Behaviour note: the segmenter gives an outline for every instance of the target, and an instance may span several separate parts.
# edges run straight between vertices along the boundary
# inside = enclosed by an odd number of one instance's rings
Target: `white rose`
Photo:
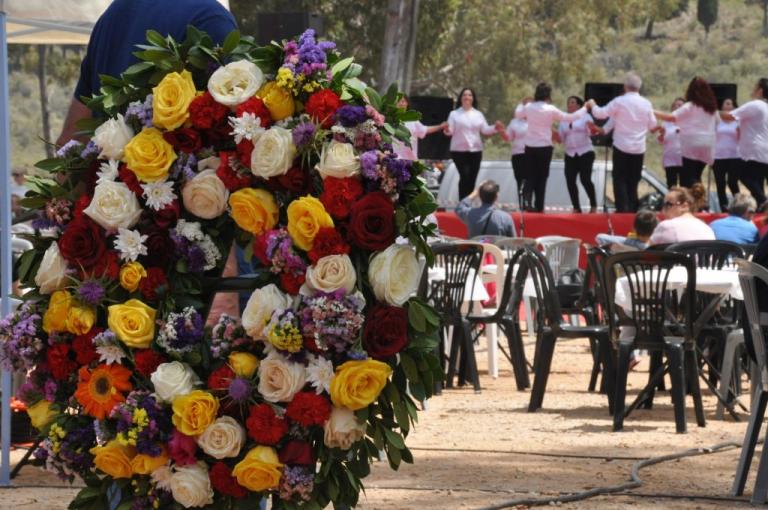
[[[420,277],[420,269],[418,260],[412,248],[406,245],[392,245],[385,250],[376,254],[369,263],[368,276],[376,298],[393,306],[401,306],[416,292]]]
[[[60,252],[57,242],[53,242],[46,251],[40,265],[34,280],[41,294],[50,294],[64,287],[68,280],[66,273],[67,263]]]
[[[134,132],[125,122],[122,114],[118,114],[116,118],[108,120],[99,126],[95,131],[92,140],[101,150],[99,158],[106,159],[119,160],[123,158],[125,145],[134,137]]]
[[[216,419],[216,421],[207,427],[204,431],[197,439],[197,443],[204,452],[214,458],[219,459],[237,456],[244,445],[246,438],[245,431],[241,425],[233,418],[229,416],[223,416]]]
[[[267,179],[273,177],[285,174],[291,167],[296,154],[296,148],[293,142],[291,131],[276,125],[262,134],[255,143],[251,156],[251,170],[254,175]]]
[[[90,204],[83,212],[106,230],[115,231],[119,228],[129,228],[137,223],[142,212],[138,199],[124,182],[104,181],[95,187],[94,194]]]
[[[346,408],[340,408],[334,406],[331,413],[330,417],[324,426],[324,442],[326,446],[332,448],[337,447],[347,451],[353,444],[364,437],[366,429],[366,423],[357,419],[353,411]]]
[[[235,106],[240,104],[253,97],[264,81],[264,75],[260,68],[253,63],[246,60],[240,60],[219,68],[210,77],[208,83],[208,90],[214,99],[222,105]]]
[[[196,374],[187,364],[176,361],[160,364],[150,377],[155,389],[155,393],[160,400],[167,402],[172,402],[175,397],[185,395],[191,392],[200,381]]]
[[[348,255],[331,255],[320,258],[313,266],[307,267],[305,284],[302,288],[302,294],[312,294],[316,291],[328,292],[329,293],[343,288],[347,294],[351,293],[356,283],[356,271]]]
[[[360,161],[353,148],[352,144],[339,142],[334,140],[324,146],[322,150],[320,161],[315,167],[323,178],[330,176],[340,178],[352,177],[360,173]]]
[[[205,170],[210,169],[217,170],[221,163],[221,159],[216,156],[209,156],[209,157],[202,159],[198,161],[197,166],[198,172],[202,172]]]
[[[197,217],[205,219],[213,219],[223,214],[226,210],[229,197],[229,192],[221,179],[216,175],[216,171],[212,169],[207,169],[198,174],[184,185],[182,192],[183,205],[190,212]]]
[[[258,370],[259,379],[258,390],[265,400],[275,403],[278,402],[289,402],[293,399],[294,395],[302,389],[306,383],[306,373],[303,365],[289,361],[278,355],[265,358],[260,364]]]
[[[242,325],[248,335],[257,340],[263,340],[266,338],[263,331],[265,326],[276,309],[286,309],[290,307],[290,298],[285,294],[279,290],[275,284],[270,284],[255,290],[249,299],[242,314]]]
[[[204,462],[198,462],[198,463],[176,468],[170,480],[170,485],[173,498],[177,502],[186,508],[201,507],[212,504],[213,502],[214,491],[211,485],[207,469]]]

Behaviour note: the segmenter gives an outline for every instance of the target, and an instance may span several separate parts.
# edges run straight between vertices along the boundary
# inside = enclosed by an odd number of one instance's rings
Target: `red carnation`
[[[128,187],[137,197],[141,198],[143,194],[143,189],[135,173],[131,170],[124,164],[120,164],[118,170],[118,175],[121,181],[125,183]]]
[[[305,111],[317,122],[321,122],[324,129],[328,129],[333,125],[335,112],[342,106],[341,100],[336,93],[329,89],[323,89],[314,93],[309,97],[305,106]]]
[[[301,194],[306,192],[310,181],[308,173],[298,165],[294,165],[284,174],[276,177],[270,178],[267,182],[268,187],[274,191],[286,190],[294,193]]]
[[[278,456],[281,463],[288,465],[314,465],[315,463],[314,453],[311,444],[306,441],[293,439],[287,442],[280,450]]]
[[[236,151],[238,158],[240,162],[244,167],[249,169],[251,166],[251,158],[254,147],[253,143],[249,139],[244,139],[236,145]]]
[[[196,458],[197,444],[194,437],[188,436],[174,429],[171,437],[168,443],[168,452],[169,456],[177,465],[182,466],[196,463],[198,459]]]
[[[383,250],[393,243],[396,236],[394,220],[395,209],[389,196],[383,192],[377,191],[364,196],[352,205],[348,229],[351,242],[358,247],[368,250]]]
[[[155,371],[159,365],[168,361],[166,357],[156,351],[149,349],[141,349],[135,351],[135,362],[134,360],[136,371],[145,377],[150,377]]]
[[[245,498],[249,493],[245,488],[238,484],[237,480],[232,475],[231,469],[223,462],[219,461],[212,466],[209,472],[209,477],[213,488],[221,494],[239,499]]]
[[[157,211],[153,211],[152,218],[155,224],[161,229],[166,230],[175,225],[181,215],[179,200],[174,200],[169,204],[164,207],[164,208]]]
[[[314,265],[320,258],[330,255],[348,254],[350,251],[350,247],[335,228],[331,227],[323,227],[317,233],[314,240],[312,249],[308,253],[308,257]]]
[[[214,100],[210,93],[206,91],[201,95],[195,98],[189,106],[190,121],[195,128],[208,130],[222,122],[229,115],[229,108],[218,103]]]
[[[72,344],[73,351],[75,352],[77,363],[81,366],[87,365],[96,360],[99,356],[95,349],[92,340],[98,334],[104,331],[104,328],[92,327],[89,332],[75,337]]]
[[[367,314],[363,337],[363,346],[371,357],[378,360],[386,359],[398,353],[408,345],[408,315],[405,308],[380,304],[375,304]]]
[[[210,374],[207,382],[208,388],[212,390],[227,390],[229,387],[231,382],[235,377],[234,371],[227,365],[223,365]]]
[[[265,233],[255,237],[253,243],[253,254],[263,265],[268,267],[272,265],[272,261],[267,255],[268,236],[266,235],[270,232],[265,232]]]
[[[247,173],[241,173],[232,168],[231,159],[236,156],[233,152],[223,151],[219,153],[220,160],[220,164],[216,172],[217,176],[221,179],[227,189],[231,192],[233,192],[250,185],[251,181],[251,175]]]
[[[352,177],[344,178],[328,177],[323,180],[324,189],[319,198],[327,211],[336,219],[344,219],[349,215],[351,206],[363,193],[363,188],[359,179]]]
[[[78,366],[69,356],[70,349],[68,345],[64,343],[59,343],[49,347],[46,353],[46,357],[49,369],[55,380],[61,381],[66,379],[77,370]]]
[[[62,256],[73,266],[87,270],[91,269],[104,255],[107,250],[104,233],[101,227],[84,215],[69,223],[58,242]]]
[[[264,403],[251,407],[250,414],[246,421],[249,436],[259,444],[268,445],[273,445],[279,442],[288,431],[288,424],[286,420],[281,417],[277,416],[273,408],[269,404]]]
[[[286,414],[287,417],[305,427],[310,427],[314,425],[321,425],[327,420],[330,415],[331,409],[330,402],[324,397],[312,392],[298,392],[294,397],[287,407]]]
[[[148,275],[140,281],[139,288],[144,298],[148,301],[155,302],[158,298],[158,294],[163,294],[167,291],[168,283],[165,273],[160,267],[150,267],[146,269]]]
[[[236,114],[238,117],[242,117],[244,113],[250,113],[261,119],[261,127],[266,128],[271,126],[272,122],[270,114],[263,101],[259,98],[254,96],[236,107]]]
[[[91,273],[97,277],[104,277],[115,280],[119,277],[120,263],[117,253],[113,250],[109,250],[105,254],[93,267]]]
[[[195,153],[202,148],[202,138],[197,130],[189,128],[182,128],[177,130],[163,133],[163,138],[172,145],[175,150],[189,154]]]
[[[280,283],[283,290],[289,294],[294,296],[298,294],[301,287],[305,281],[305,275],[303,274],[296,275],[292,273],[284,272],[280,274]]]

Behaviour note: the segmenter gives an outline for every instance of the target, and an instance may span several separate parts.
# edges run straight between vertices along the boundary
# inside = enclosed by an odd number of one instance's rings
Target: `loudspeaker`
[[[323,18],[320,14],[305,12],[284,12],[262,13],[257,13],[257,43],[260,45],[267,45],[273,40],[278,42],[299,36],[307,29],[311,28],[315,30],[318,36],[322,35],[324,26]]]
[[[585,100],[594,99],[598,106],[604,106],[613,99],[623,94],[623,85],[619,83],[601,83],[591,82],[585,84]],[[599,135],[591,137],[594,146],[612,146],[612,137],[610,133],[606,135]],[[595,124],[601,127],[606,123],[608,119],[595,119]]]
[[[446,121],[453,108],[453,102],[452,98],[431,96],[413,96],[409,98],[410,104],[410,109],[418,111],[422,114],[421,122],[427,126],[436,125]],[[417,157],[420,159],[443,160],[450,159],[450,138],[445,136],[442,132],[438,132],[429,135],[418,142],[418,152]]]
[[[711,87],[716,97],[718,105],[718,108],[722,108],[723,101],[726,99],[732,99],[735,103],[737,100],[737,95],[738,89],[737,84],[731,83],[710,83],[710,87]]]

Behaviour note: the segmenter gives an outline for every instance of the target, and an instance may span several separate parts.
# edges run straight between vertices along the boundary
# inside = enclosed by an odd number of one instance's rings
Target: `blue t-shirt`
[[[75,90],[75,96],[78,100],[83,96],[90,97],[100,89],[100,74],[117,76],[138,60],[132,53],[138,51],[137,44],[146,44],[146,31],[152,29],[165,36],[170,35],[177,41],[181,41],[185,38],[187,25],[192,25],[210,35],[215,42],[221,43],[229,32],[237,28],[234,18],[217,0],[114,0],[96,23],[92,32],[85,57],[81,65],[80,77]]]
[[[716,220],[709,224],[714,233],[717,240],[728,241],[740,244],[750,244],[758,242],[758,229],[752,222],[737,216],[730,215],[726,217]]]

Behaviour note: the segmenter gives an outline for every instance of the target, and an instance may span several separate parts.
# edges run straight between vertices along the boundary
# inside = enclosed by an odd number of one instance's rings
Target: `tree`
[[[391,83],[398,83],[400,89],[409,92],[414,59],[416,33],[418,17],[419,0],[389,0],[386,17],[380,69],[378,81],[379,87],[383,92]]]
[[[710,27],[717,21],[718,13],[718,0],[698,0],[697,9],[697,19],[705,27],[705,37],[708,36]]]
[[[747,0],[747,4],[759,5],[762,10],[762,33],[763,37],[768,37],[768,0]]]
[[[688,0],[647,0],[640,3],[637,7],[638,11],[638,15],[644,15],[646,20],[646,28],[644,38],[649,40],[653,38],[653,30],[655,21],[664,21],[678,16],[687,9]]]

